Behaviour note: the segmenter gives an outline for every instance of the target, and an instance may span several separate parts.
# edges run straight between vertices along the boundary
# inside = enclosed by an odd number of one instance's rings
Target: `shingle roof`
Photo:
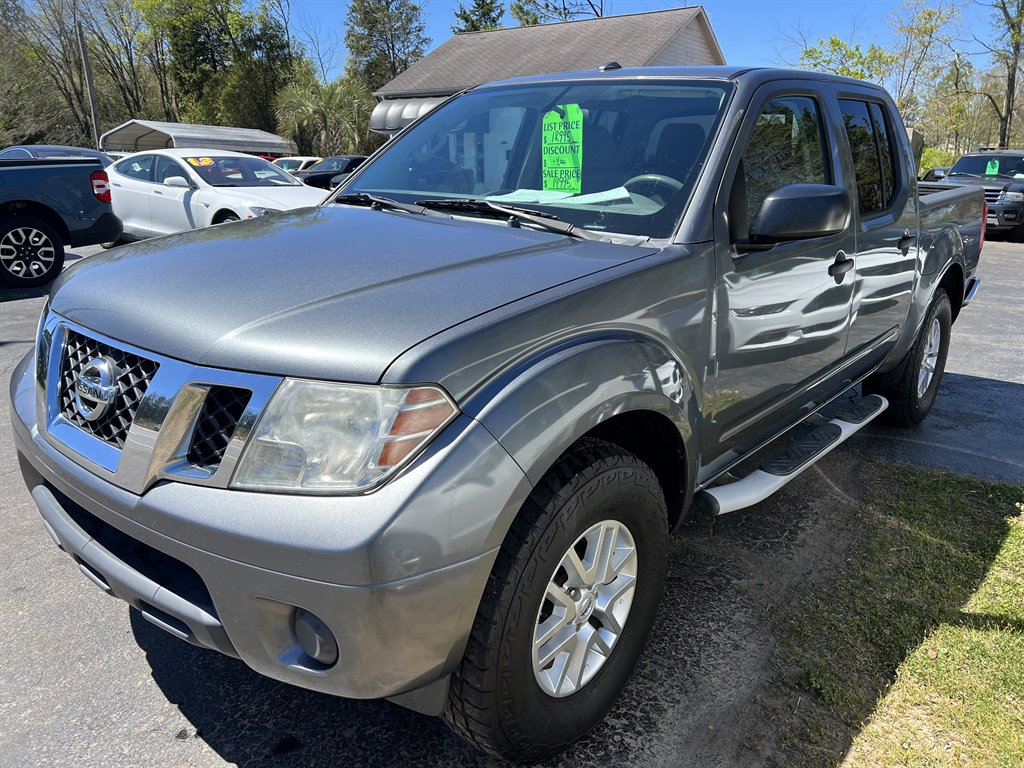
[[[704,13],[702,7],[693,7],[536,26],[518,27],[456,35],[382,87],[375,95],[385,97],[448,94],[489,81],[514,77],[595,67],[609,60],[615,60],[625,67],[645,65],[685,26]]]

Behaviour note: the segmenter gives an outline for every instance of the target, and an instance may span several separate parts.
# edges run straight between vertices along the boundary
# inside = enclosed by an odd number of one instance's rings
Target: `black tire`
[[[226,213],[219,214],[217,218],[213,223],[216,224],[220,224],[238,221],[241,218],[232,212],[224,212]]]
[[[59,275],[64,265],[64,245],[58,233],[46,221],[31,215],[14,214],[0,218],[0,284],[12,288],[29,288],[47,284]]]
[[[905,427],[913,426],[924,420],[932,408],[940,386],[948,352],[952,319],[951,305],[947,294],[940,290],[933,301],[920,330],[918,337],[903,364],[897,370],[901,371],[898,377],[874,376],[865,380],[863,387],[864,394],[879,394],[889,399],[889,406],[879,419],[892,426]],[[937,322],[940,333],[939,349],[934,364],[934,372],[923,394],[919,393],[919,377],[930,337]]]
[[[441,716],[453,730],[474,745],[494,755],[518,762],[534,762],[556,755],[596,726],[614,704],[641,654],[656,615],[664,584],[668,537],[665,499],[654,472],[636,457],[614,445],[595,440],[579,442],[543,477],[513,524],[503,544],[480,605],[461,666],[452,677],[446,708]],[[621,633],[595,674],[571,693],[558,699],[543,690],[534,671],[533,638],[549,580],[557,579],[561,560],[588,529],[608,520],[625,526],[634,541],[636,556],[636,579],[632,602]],[[576,626],[586,629],[595,619],[584,617]]]
[[[118,237],[117,239],[110,241],[100,243],[101,248],[108,250],[120,246],[126,242],[122,237]]]

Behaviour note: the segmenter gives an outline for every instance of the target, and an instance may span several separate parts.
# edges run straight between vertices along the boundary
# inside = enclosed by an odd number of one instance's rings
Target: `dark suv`
[[[987,228],[989,232],[1009,232],[1015,240],[1024,240],[1024,149],[1001,149],[993,150],[984,149],[961,156],[950,168],[942,182],[946,184],[970,184],[983,186],[988,207],[987,218]]]

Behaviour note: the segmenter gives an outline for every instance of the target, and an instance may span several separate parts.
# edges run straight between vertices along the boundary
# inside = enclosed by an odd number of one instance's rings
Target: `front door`
[[[189,173],[176,160],[158,154],[156,161],[154,176],[154,183],[150,191],[149,204],[153,231],[159,234],[167,234],[195,228],[194,218],[191,202],[195,193],[195,189],[179,187],[167,187],[164,183],[167,178],[178,176],[191,181]]]
[[[833,374],[841,364],[846,346],[853,281],[844,276],[832,277],[828,268],[856,250],[853,228],[825,237],[780,243],[765,251],[747,251],[742,247],[767,195],[785,185],[799,183],[843,185],[842,167],[819,96],[802,84],[766,86],[754,102],[728,165],[716,212],[718,277],[715,300],[715,348],[706,386],[704,462],[708,474],[730,463],[734,456],[799,419],[833,382]]]

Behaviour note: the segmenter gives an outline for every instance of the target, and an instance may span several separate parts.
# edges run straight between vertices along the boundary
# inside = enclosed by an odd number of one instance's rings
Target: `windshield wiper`
[[[947,176],[967,176],[975,178],[981,178],[980,174],[973,173],[960,171],[955,171],[947,174]]]
[[[403,203],[384,197],[361,192],[338,195],[331,199],[330,203],[336,203],[360,206],[367,206],[375,210],[388,209],[401,211],[420,215],[437,216],[445,215],[431,210],[419,204],[413,205]]]
[[[511,222],[525,221],[552,232],[587,240],[605,240],[604,236],[596,234],[562,221],[553,214],[512,206],[508,206],[481,199],[426,199],[417,201],[417,204],[426,208],[465,213],[474,213],[496,217],[508,217]]]

